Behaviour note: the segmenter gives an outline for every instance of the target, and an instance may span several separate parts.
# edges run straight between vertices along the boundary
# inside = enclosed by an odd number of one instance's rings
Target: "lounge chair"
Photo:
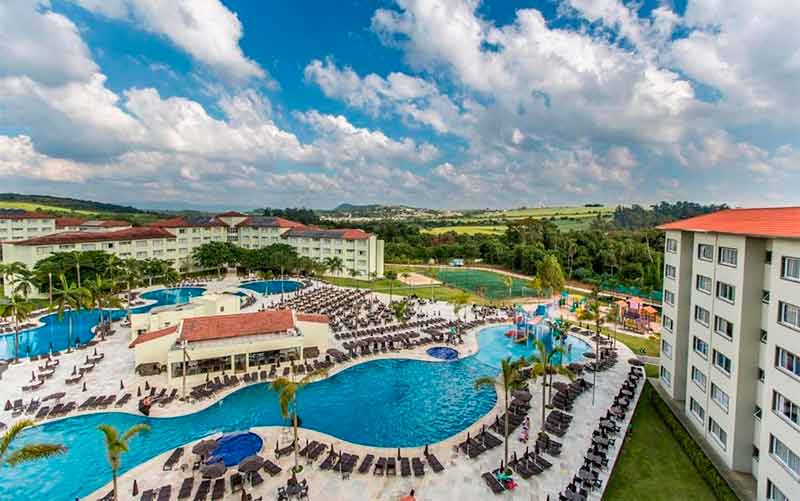
[[[411,476],[411,468],[409,458],[405,457],[403,457],[399,459],[401,468],[401,476],[403,477],[407,477]]]
[[[167,460],[163,466],[163,471],[171,471],[173,468],[179,461],[182,456],[184,451],[183,446],[174,450]]]
[[[225,482],[224,478],[219,478],[215,480],[213,486],[212,493],[211,497],[212,501],[219,500],[223,499],[225,494]]]
[[[436,473],[443,472],[444,468],[438,459],[434,454],[431,453],[426,456],[426,458],[432,469]]]
[[[425,470],[424,463],[418,457],[414,457],[411,461],[412,463],[412,467],[415,477],[421,477],[425,475]]]
[[[190,496],[193,489],[194,483],[194,477],[189,477],[184,479],[182,484],[179,490],[178,499],[180,500],[185,499],[189,499]]]
[[[210,480],[203,480],[200,485],[194,497],[194,501],[203,501],[207,499],[210,489],[211,485]]]
[[[244,483],[242,475],[239,473],[234,473],[230,478],[231,492],[234,493],[240,491],[244,488]]]
[[[387,459],[383,457],[380,457],[374,467],[374,475],[379,476],[383,476],[385,472],[386,467]]]
[[[390,456],[387,460],[386,469],[386,474],[389,475],[396,476],[396,463],[395,458],[391,457]]]
[[[299,456],[306,456],[307,453],[311,450],[316,447],[319,442],[315,441],[312,441],[300,450],[298,453]]]
[[[358,473],[363,474],[368,472],[375,458],[373,454],[367,454],[363,460],[361,464],[358,469]]]
[[[255,487],[259,485],[264,482],[263,477],[256,471],[257,472],[252,472],[250,475],[251,485]]]
[[[282,448],[278,449],[276,443],[276,448],[275,453],[277,458],[279,459],[283,456],[289,455],[290,454],[294,452],[294,450],[295,442],[293,441],[292,443]]]
[[[265,459],[263,467],[266,473],[273,477],[277,475],[282,471],[281,467],[275,464],[269,460]]]
[[[328,456],[325,459],[320,465],[320,470],[331,470],[335,466],[337,458],[339,457],[332,449]]]
[[[143,491],[143,492],[140,498],[140,501],[154,501],[155,491],[151,489]]]
[[[505,491],[505,489],[503,486],[491,472],[486,472],[481,475],[487,485],[494,494],[499,494]]]
[[[171,497],[172,491],[172,486],[170,485],[166,485],[160,489],[158,494],[157,501],[169,501]]]

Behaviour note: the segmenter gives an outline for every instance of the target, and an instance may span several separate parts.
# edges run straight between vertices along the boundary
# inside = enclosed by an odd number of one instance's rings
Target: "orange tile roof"
[[[800,238],[800,207],[775,207],[773,208],[730,209],[690,218],[661,225],[658,229],[702,232],[710,232],[765,237]]]
[[[317,314],[313,314],[297,313],[296,316],[296,320],[299,321],[319,323],[329,323],[329,317],[326,315]]]
[[[191,342],[230,338],[262,334],[270,334],[283,333],[295,326],[291,310],[286,310],[271,310],[260,312],[198,317],[184,319],[181,328],[181,339]]]
[[[27,219],[55,219],[54,216],[40,212],[36,212],[28,211],[20,209],[2,209],[0,212],[0,219],[12,219],[16,220]]]
[[[56,218],[55,225],[57,228],[61,228],[69,226],[79,226],[85,221],[81,218],[67,217],[62,217],[60,218]]]
[[[16,245],[21,245],[28,246],[62,244],[93,242],[135,240],[162,238],[175,238],[172,234],[167,231],[160,228],[150,227],[134,227],[131,228],[113,231],[94,232],[90,231],[64,232],[18,241],[10,242]]]
[[[129,344],[129,348],[133,348],[139,344],[163,337],[167,335],[176,333],[178,326],[174,325],[162,329],[141,334]]]

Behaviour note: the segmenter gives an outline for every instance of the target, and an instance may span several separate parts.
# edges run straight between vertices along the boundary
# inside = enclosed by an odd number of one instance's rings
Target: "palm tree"
[[[6,317],[11,316],[14,318],[15,324],[14,339],[15,363],[19,361],[19,344],[20,322],[28,319],[31,313],[34,309],[34,305],[23,297],[14,294],[9,302],[0,305],[0,316]]]
[[[350,277],[354,279],[359,276],[359,272],[356,269],[352,268],[350,270],[349,268],[349,273]]]
[[[82,287],[78,287],[73,284],[69,284],[63,274],[59,277],[61,288],[53,291],[55,303],[51,305],[51,309],[57,309],[57,319],[62,320],[65,313],[68,309],[72,309],[77,314],[81,309],[90,307],[90,299],[88,291]],[[70,314],[68,320],[69,324],[68,329],[68,351],[71,351],[72,341],[73,324],[72,319],[74,315]]]
[[[298,473],[298,428],[297,405],[296,395],[298,391],[310,383],[316,378],[326,376],[328,372],[324,369],[317,370],[307,374],[298,382],[293,381],[295,371],[293,361],[291,371],[292,379],[280,377],[275,380],[270,384],[270,388],[278,394],[278,400],[282,416],[287,419],[292,418],[294,449],[294,464],[293,471]]]
[[[559,346],[554,346],[553,350],[549,352],[543,342],[537,339],[535,342],[536,352],[529,360],[532,365],[532,375],[535,383],[537,377],[542,377],[542,421],[541,428],[544,432],[545,422],[545,412],[547,404],[547,398],[546,394],[547,384],[547,377],[549,373],[555,373],[565,375],[571,379],[574,378],[573,373],[568,369],[562,365],[556,365],[552,363],[553,358],[558,354],[564,354],[563,348]]]
[[[65,253],[66,263],[76,268],[77,282],[77,287],[80,288],[81,286],[81,266],[87,267],[91,267],[93,263],[86,254],[80,251],[72,251]]]
[[[127,258],[123,260],[123,265],[121,278],[126,283],[126,295],[128,314],[128,318],[130,315],[131,291],[142,279],[141,268],[141,262],[134,258]]]
[[[343,271],[344,268],[342,258],[333,256],[335,257],[329,257],[324,260],[327,269],[334,275],[339,274]]]
[[[103,315],[104,309],[117,308],[123,307],[121,301],[113,289],[114,283],[109,279],[103,278],[99,275],[96,275],[93,281],[90,281],[87,287],[88,299],[89,303],[98,310],[98,329],[100,330],[101,336],[105,335],[104,319]],[[109,311],[109,324],[111,320],[111,314]]]
[[[407,324],[406,323],[406,316],[408,309],[408,304],[404,301],[398,301],[390,303],[390,307],[394,316],[397,321],[403,325]]]
[[[10,426],[0,438],[0,466],[6,465],[13,467],[19,464],[46,458],[65,453],[66,449],[64,446],[56,444],[30,444],[24,445],[9,453],[9,449],[12,444],[24,429],[34,426],[34,422],[28,418],[17,422]]]
[[[505,444],[504,455],[504,464],[508,465],[508,446],[509,412],[510,394],[514,391],[525,387],[526,383],[521,371],[525,361],[523,357],[515,361],[508,357],[501,360],[501,369],[499,382],[495,377],[486,376],[476,379],[474,383],[477,390],[483,387],[494,387],[499,383],[503,391],[504,395],[505,421],[504,426],[504,440]]]
[[[116,428],[106,424],[102,424],[97,428],[104,434],[107,451],[108,460],[112,470],[113,482],[113,501],[118,500],[117,477],[117,473],[120,465],[121,455],[129,450],[129,441],[136,435],[142,432],[150,429],[149,425],[141,423],[130,427],[124,434],[120,435]]]
[[[21,266],[16,269],[12,281],[14,294],[20,294],[27,299],[35,286],[34,281],[34,273],[27,268],[24,264],[18,262]]]
[[[5,285],[13,285],[15,277],[26,271],[28,267],[23,263],[18,261],[5,264],[0,263],[0,277]],[[10,294],[11,290],[6,290],[5,293]]]
[[[511,297],[512,293],[513,282],[513,278],[511,276],[505,275],[503,278],[503,282],[506,287],[508,291],[508,296]]]
[[[461,310],[468,304],[469,300],[469,295],[466,293],[460,293],[453,299],[454,305],[454,312],[458,319]]]

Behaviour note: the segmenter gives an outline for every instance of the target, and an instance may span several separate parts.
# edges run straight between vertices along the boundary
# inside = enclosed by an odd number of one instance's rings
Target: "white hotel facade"
[[[284,243],[294,247],[299,255],[321,260],[330,257],[339,257],[343,264],[343,274],[349,275],[351,268],[362,278],[384,275],[384,242],[361,230],[349,229],[318,229],[277,217],[250,216],[236,212],[227,212],[216,216],[178,217],[157,221],[147,226],[139,227],[112,225],[82,224],[72,221],[63,225],[68,231],[59,231],[56,217],[40,214],[26,218],[17,213],[8,225],[22,227],[18,221],[26,221],[26,228],[37,227],[36,233],[28,230],[24,237],[10,239],[2,238],[2,261],[7,263],[18,261],[32,267],[40,260],[58,252],[101,250],[120,257],[141,259],[158,258],[170,261],[177,269],[185,271],[194,269],[192,254],[197,247],[213,241],[230,242],[245,248],[254,249],[277,243]],[[0,228],[4,227],[4,215],[0,213]]]
[[[800,208],[771,208],[767,209],[733,209],[663,225],[666,235],[664,291],[660,384],[669,396],[682,407],[696,431],[729,469],[755,477],[758,500],[800,500]]]

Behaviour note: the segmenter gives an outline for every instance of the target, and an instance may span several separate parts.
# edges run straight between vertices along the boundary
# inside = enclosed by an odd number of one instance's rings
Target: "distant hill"
[[[42,210],[60,210],[93,213],[143,214],[146,212],[133,207],[93,201],[62,197],[43,195],[33,195],[13,193],[0,193],[0,207],[9,208],[19,208],[29,210],[35,210],[39,208]]]
[[[374,204],[358,205],[346,203],[341,203],[331,211],[334,212],[367,212],[381,209],[386,207],[379,204]]]

